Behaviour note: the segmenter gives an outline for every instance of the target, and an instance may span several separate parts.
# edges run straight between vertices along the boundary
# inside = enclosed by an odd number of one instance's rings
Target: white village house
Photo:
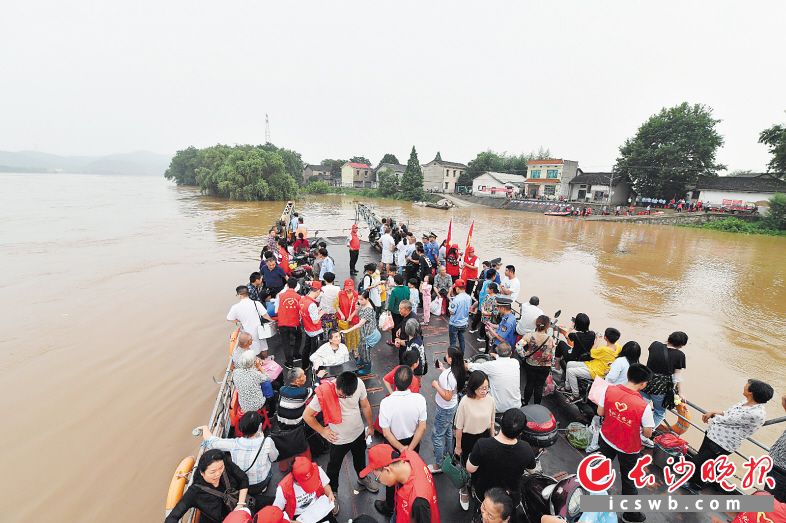
[[[523,189],[526,178],[522,175],[486,171],[472,181],[472,194],[476,196],[485,196],[497,198],[512,198],[517,196]]]
[[[786,193],[786,181],[781,180],[770,174],[764,173],[759,173],[741,176],[730,176],[704,177],[700,178],[691,197],[707,204],[724,204],[724,200],[755,204],[760,207],[768,205],[768,200],[776,193]]]
[[[585,203],[591,203],[615,206],[626,204],[632,193],[632,188],[627,178],[621,175],[608,172],[583,173],[579,168],[579,174],[569,182],[570,192],[568,200]]]

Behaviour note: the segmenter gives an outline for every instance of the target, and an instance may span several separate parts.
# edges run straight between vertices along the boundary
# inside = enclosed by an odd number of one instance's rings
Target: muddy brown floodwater
[[[49,174],[1,174],[0,181],[0,414],[3,420],[2,473],[3,521],[58,520],[72,521],[159,521],[173,468],[198,446],[189,429],[206,421],[217,389],[210,376],[220,376],[225,366],[230,325],[223,318],[234,300],[234,287],[256,268],[263,230],[281,213],[281,202],[243,203],[211,199],[156,178]],[[612,325],[644,347],[678,329],[689,333],[685,392],[689,400],[719,410],[739,400],[746,378],[756,377],[772,383],[780,397],[786,390],[786,238],[740,235],[663,226],[589,222],[483,208],[444,211],[381,200],[371,202],[379,212],[409,222],[415,231],[433,230],[443,238],[452,215],[454,236],[463,246],[470,221],[475,220],[474,244],[483,260],[499,256],[519,269],[523,296],[538,295],[547,313],[562,309],[565,320],[581,310],[589,314],[596,331]],[[310,229],[338,236],[350,226],[354,215],[351,197],[313,197],[298,203]],[[779,425],[756,434],[769,444],[784,428]],[[776,400],[769,405],[769,418],[782,414]]]

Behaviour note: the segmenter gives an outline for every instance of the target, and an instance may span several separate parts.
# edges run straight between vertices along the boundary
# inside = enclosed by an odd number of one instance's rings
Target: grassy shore
[[[702,224],[682,224],[679,226],[693,228],[722,231],[743,234],[756,234],[776,236],[786,236],[786,230],[781,230],[768,228],[764,220],[747,221],[734,217],[729,217],[721,220],[707,222]]]

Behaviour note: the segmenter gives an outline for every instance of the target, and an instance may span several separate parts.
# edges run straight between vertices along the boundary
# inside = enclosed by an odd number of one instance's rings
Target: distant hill
[[[145,175],[154,176],[162,176],[170,162],[170,156],[144,151],[140,151],[102,156],[64,156],[32,151],[22,151],[16,152],[0,151],[0,172],[61,172],[95,174]]]

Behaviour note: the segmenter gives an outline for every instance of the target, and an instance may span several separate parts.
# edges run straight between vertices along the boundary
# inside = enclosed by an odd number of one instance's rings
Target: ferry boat
[[[544,397],[543,403],[554,415],[560,428],[556,442],[542,453],[539,461],[544,473],[557,477],[568,474],[575,474],[579,463],[587,454],[570,445],[565,435],[566,427],[572,422],[589,423],[587,416],[562,396],[555,393]],[[376,521],[385,522],[389,519],[377,513],[373,506],[374,500],[384,498],[384,488],[376,495],[355,488],[357,476],[348,456],[344,461],[341,472],[342,478],[338,495],[341,511],[337,517],[338,521],[346,521],[364,514]],[[230,333],[228,360],[218,391],[207,422],[199,420],[194,425],[206,424],[213,434],[223,437],[232,437],[230,419],[234,407],[231,356],[238,331]],[[383,374],[398,364],[398,351],[385,344],[387,337],[383,332],[383,338],[374,349],[372,372],[363,378],[375,416],[380,402],[386,395],[382,380]],[[435,476],[442,522],[461,522],[480,521],[475,513],[462,511],[458,501],[458,491],[443,474]],[[201,454],[201,448],[197,455],[184,457],[175,468],[165,506],[165,515],[173,508],[193,479],[195,464]],[[429,326],[423,328],[425,346],[429,352],[428,361],[443,357],[448,347],[447,321],[443,316],[432,316]],[[379,254],[375,246],[373,231],[382,224],[370,206],[357,201],[356,219],[365,221],[372,230],[370,242],[362,241],[358,266],[379,261]],[[679,513],[646,513],[647,521],[658,523],[675,521],[720,523],[733,521],[734,514],[721,512]],[[319,238],[327,243],[330,254],[336,262],[337,282],[349,276],[349,259],[345,236]],[[699,419],[704,410],[686,401],[676,418],[672,415],[669,420],[682,431],[686,429],[704,431],[703,427],[692,421],[691,417]],[[279,362],[283,361],[283,353],[277,336],[268,340],[269,351]],[[641,495],[659,495],[667,493],[663,481],[657,481],[655,485],[639,490]],[[427,400],[430,426],[434,410],[434,394],[427,384],[422,391]],[[433,461],[430,439],[427,434],[422,445],[420,454],[427,463]],[[479,354],[480,343],[476,342],[475,336],[467,332],[465,336],[468,351]],[[294,202],[287,202],[280,219],[287,223],[295,209]],[[181,521],[199,523],[199,512],[192,509]],[[282,476],[277,466],[273,466],[273,477],[269,489],[274,489]],[[422,379],[425,384],[437,378],[437,371],[432,367]],[[314,459],[325,469],[327,462],[327,453]],[[619,472],[611,493],[620,491]],[[749,439],[764,452],[768,450],[767,446]],[[374,443],[383,442],[381,434],[376,434]],[[702,494],[719,494],[708,487]],[[767,424],[786,421],[785,417],[772,420]],[[642,453],[654,453],[651,449],[643,448]],[[216,350],[228,350],[217,343]],[[662,478],[661,471],[657,469],[656,476]],[[524,373],[522,373],[522,391],[524,383]],[[688,494],[683,491],[674,494]]]

